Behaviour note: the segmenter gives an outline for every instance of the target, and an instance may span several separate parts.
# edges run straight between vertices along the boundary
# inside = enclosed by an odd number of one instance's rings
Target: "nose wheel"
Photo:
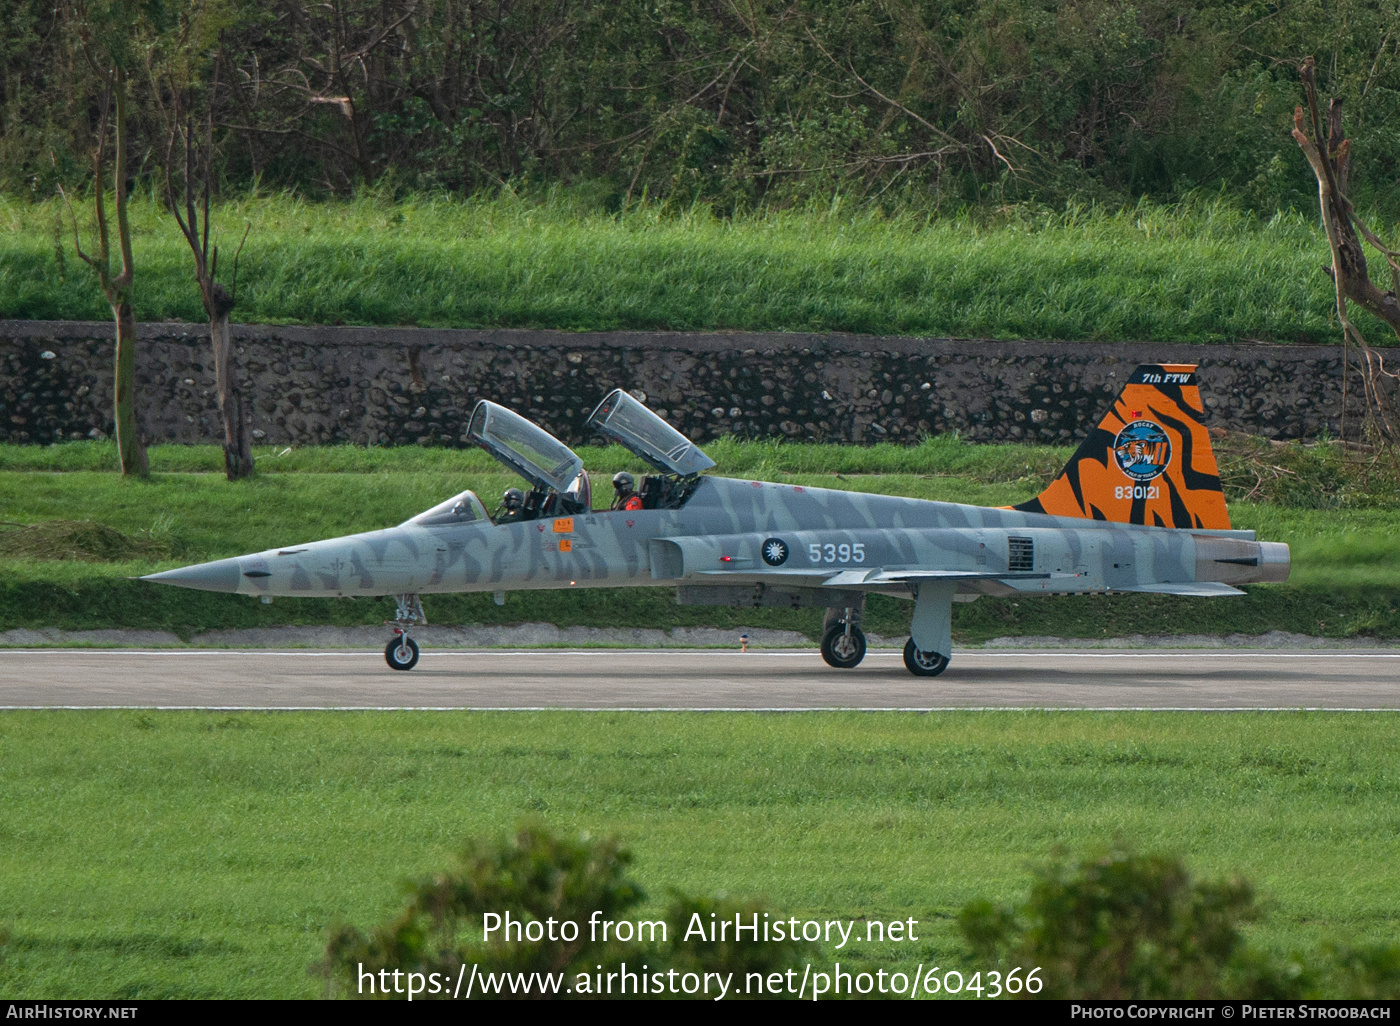
[[[420,657],[419,646],[406,633],[400,635],[389,642],[385,650],[385,655],[388,666],[392,669],[400,671],[406,671],[412,669],[417,663]]]
[[[862,631],[857,625],[839,621],[830,627],[824,635],[821,645],[821,654],[826,663],[835,668],[847,669],[856,667],[863,659],[866,653],[866,639]]]
[[[391,669],[402,671],[410,670],[417,664],[420,654],[418,645],[409,636],[409,630],[416,626],[426,625],[426,619],[419,597],[415,594],[394,595],[397,606],[395,621],[385,621],[393,630],[394,636],[385,649],[386,662]]]
[[[903,656],[906,667],[911,673],[919,676],[932,677],[941,674],[949,664],[949,656],[935,652],[925,652],[916,647],[911,637],[906,643]]]

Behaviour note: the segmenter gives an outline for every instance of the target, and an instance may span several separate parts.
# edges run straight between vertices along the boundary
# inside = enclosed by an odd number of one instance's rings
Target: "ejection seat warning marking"
[[[571,552],[572,548],[572,541],[569,539],[563,539],[559,541],[558,547],[560,552]]]
[[[574,521],[572,517],[567,518],[561,518],[553,520],[553,533],[571,533],[574,529]]]

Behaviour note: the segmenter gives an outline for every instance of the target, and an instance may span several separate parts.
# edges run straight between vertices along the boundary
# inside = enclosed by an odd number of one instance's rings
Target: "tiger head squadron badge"
[[[1135,420],[1122,428],[1115,437],[1114,452],[1117,464],[1124,473],[1135,481],[1144,482],[1151,481],[1165,472],[1171,460],[1171,443],[1165,431],[1156,423],[1145,420]]]

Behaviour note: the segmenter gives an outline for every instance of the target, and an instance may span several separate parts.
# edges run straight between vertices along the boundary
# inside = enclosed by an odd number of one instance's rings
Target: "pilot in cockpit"
[[[618,472],[613,479],[615,494],[611,509],[615,511],[622,510],[630,511],[643,509],[643,498],[636,492],[634,476],[626,472]]]
[[[522,490],[515,487],[507,488],[502,497],[501,505],[494,514],[494,520],[498,523],[520,520],[524,515],[524,494]]]

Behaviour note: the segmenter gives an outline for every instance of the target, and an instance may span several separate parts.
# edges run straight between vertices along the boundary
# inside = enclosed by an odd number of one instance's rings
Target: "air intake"
[[[1009,537],[1008,542],[1008,571],[1030,572],[1034,570],[1034,546],[1033,539],[1027,538]]]

